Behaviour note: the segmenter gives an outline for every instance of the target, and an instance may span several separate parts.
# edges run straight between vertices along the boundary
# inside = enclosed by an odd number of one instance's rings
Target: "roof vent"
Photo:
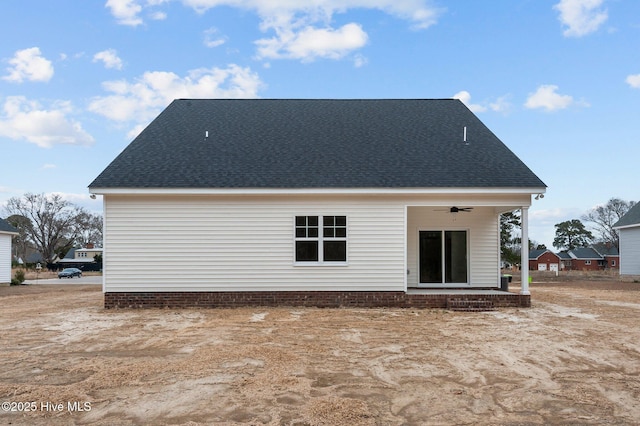
[[[469,144],[467,140],[467,128],[465,125],[463,128],[463,140],[467,146]]]

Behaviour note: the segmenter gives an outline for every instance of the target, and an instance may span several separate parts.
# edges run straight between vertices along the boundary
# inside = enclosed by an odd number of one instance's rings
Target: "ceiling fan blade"
[[[454,206],[454,207],[449,208],[451,213],[464,212],[470,212],[473,208],[474,207],[459,208]]]
[[[440,209],[435,209],[432,211],[443,211],[452,213],[465,212],[469,212],[474,208],[472,207],[461,208],[454,206],[453,207]]]

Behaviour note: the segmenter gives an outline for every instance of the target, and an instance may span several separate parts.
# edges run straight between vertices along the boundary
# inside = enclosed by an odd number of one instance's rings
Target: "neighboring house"
[[[613,244],[609,243],[597,243],[591,246],[595,250],[603,257],[604,261],[604,269],[619,269],[620,265],[620,261],[619,250]]]
[[[51,262],[47,262],[43,256],[40,252],[32,252],[25,257],[24,263],[27,267],[34,268],[39,264],[42,268],[46,268],[50,270],[57,270],[57,263],[61,259],[56,255],[53,256],[53,260]]]
[[[542,249],[540,250],[534,250],[530,251],[529,256],[529,270],[546,271],[559,271],[561,261],[560,256],[552,252],[547,249]]]
[[[566,270],[589,271],[595,271],[608,269],[609,261],[613,261],[613,263],[617,263],[614,256],[606,257],[598,252],[594,247],[581,247],[559,253],[558,255],[562,261],[561,269]]]
[[[522,209],[522,240],[528,241],[528,212],[533,195],[544,193],[547,186],[459,100],[208,100],[183,99],[174,101],[89,185],[90,193],[104,195],[104,282],[105,306],[232,306],[246,304],[340,306],[442,306],[454,295],[470,294],[472,289],[500,289],[499,214]],[[522,268],[522,292],[495,295],[496,301],[524,306],[530,303],[527,268]],[[526,244],[521,257],[528,258]]]
[[[33,266],[39,263],[43,266],[46,262],[44,258],[40,252],[32,252],[27,255],[25,259],[25,263],[30,266]]]
[[[620,268],[620,275],[640,276],[640,203],[636,203],[613,227],[619,232]]]
[[[557,254],[560,260],[560,270],[563,271],[568,270],[572,270],[572,258],[568,253],[567,251],[562,251],[558,253]]]
[[[11,272],[12,250],[12,240],[14,236],[18,235],[18,230],[3,219],[0,219],[0,284],[6,284],[11,282]]]
[[[57,262],[60,267],[73,267],[78,268],[84,271],[89,271],[100,270],[100,265],[96,263],[95,258],[96,255],[102,255],[103,251],[103,248],[96,247],[90,243],[83,248],[71,248],[67,253],[63,259],[61,259]]]

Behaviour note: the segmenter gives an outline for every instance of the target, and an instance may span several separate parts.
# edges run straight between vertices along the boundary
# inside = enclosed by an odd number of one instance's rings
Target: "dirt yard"
[[[505,309],[481,313],[450,312],[442,310],[269,308],[161,310],[104,310],[99,286],[64,285],[0,287],[0,424],[23,425],[130,425],[143,424],[166,425],[428,425],[639,424],[640,415],[640,283],[609,281],[533,283],[531,309]]]

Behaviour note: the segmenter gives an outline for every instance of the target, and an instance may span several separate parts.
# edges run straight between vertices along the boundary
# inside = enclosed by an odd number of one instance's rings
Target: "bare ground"
[[[441,310],[268,308],[157,310],[103,310],[100,286],[63,285],[0,287],[0,402],[7,402],[0,413],[0,424],[187,425],[209,424],[328,425],[500,424],[505,425],[556,424],[638,424],[640,414],[640,284],[612,280],[533,283],[531,309],[505,309],[482,313],[460,313]]]

